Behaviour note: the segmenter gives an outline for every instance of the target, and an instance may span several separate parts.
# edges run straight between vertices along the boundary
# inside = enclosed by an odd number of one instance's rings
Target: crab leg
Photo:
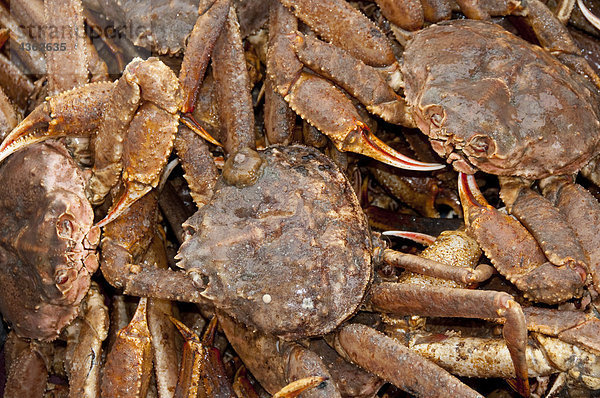
[[[188,41],[184,58],[181,67],[179,78],[182,89],[183,97],[183,104],[181,110],[184,113],[190,113],[194,110],[197,94],[202,83],[211,52],[222,30],[230,8],[230,0],[216,0],[209,9],[198,17]],[[198,9],[199,13],[203,10]]]
[[[270,393],[275,393],[284,388],[289,381],[298,380],[311,376],[320,376],[323,383],[319,389],[311,392],[310,397],[319,398],[342,397],[336,384],[332,379],[327,367],[318,355],[310,350],[295,344],[282,341],[272,335],[249,329],[222,312],[218,312],[219,319],[227,338],[250,371],[260,382],[263,387]]]
[[[200,396],[221,397],[231,397],[235,395],[227,379],[218,349],[213,347],[217,323],[216,317],[213,317],[207,328],[201,341],[196,334],[185,325],[173,317],[171,320],[179,330],[185,339],[183,354],[177,385],[175,392],[175,397],[196,397],[199,393]]]
[[[430,171],[446,167],[435,163],[423,163],[412,159],[394,150],[371,133],[360,117],[351,101],[331,83],[315,75],[302,72],[298,78],[291,84],[289,92],[280,92],[295,112],[329,137],[339,151],[350,151],[364,155],[393,166],[405,169],[413,170]],[[315,112],[314,105],[314,98],[320,98],[319,110]]]
[[[110,93],[114,86],[111,82],[100,82],[91,84],[65,92],[50,98],[35,109],[18,125],[8,135],[0,145],[0,162],[13,153],[31,144],[53,138],[68,136],[84,136],[93,134],[98,127],[102,118],[102,108],[110,97]]]
[[[516,177],[500,177],[500,184],[501,188],[500,195],[510,213],[514,215],[532,234],[548,259],[557,266],[564,266],[574,269],[580,269],[583,273],[588,267],[584,252],[571,227],[572,220],[567,221],[566,217],[547,199],[531,190],[526,182]],[[552,219],[552,223],[547,222]]]
[[[367,326],[358,324],[345,325],[338,331],[336,348],[341,349],[343,354],[351,359],[354,363],[388,381],[402,389],[423,397],[438,396],[442,390],[444,395],[456,397],[482,397],[478,393],[468,387],[443,369],[415,353],[393,339]]]
[[[525,356],[527,337],[527,332],[524,315],[519,304],[508,293],[491,291],[462,289],[432,286],[420,286],[412,284],[390,283],[382,283],[372,289],[371,305],[377,310],[402,315],[441,316],[448,317],[470,317],[483,319],[494,318],[505,318],[506,322],[503,331],[514,365],[517,378],[517,390],[524,396],[529,396],[529,387],[527,377],[527,365]]]
[[[176,327],[174,326],[169,317],[173,315],[173,307],[171,301],[149,298],[148,305],[147,319],[151,337],[154,363],[155,376],[159,397],[168,397],[172,395],[177,383],[177,370],[179,362],[177,353],[178,335]],[[146,267],[156,267],[164,269],[168,268],[164,237],[161,229],[158,228],[144,256],[143,262]]]
[[[125,294],[150,297],[162,299],[192,302],[205,302],[200,293],[202,289],[199,279],[181,272],[166,269],[143,267],[135,263],[131,250],[137,247],[147,247],[155,233],[156,220],[157,214],[155,199],[152,194],[144,197],[135,203],[116,220],[105,227],[102,248],[101,270],[107,281],[116,288],[122,288]],[[149,215],[155,219],[148,221]]]
[[[566,177],[550,177],[540,182],[544,196],[556,205],[565,218],[574,232],[589,260],[589,270],[595,290],[600,292],[600,237],[597,231],[597,226],[600,225],[600,205],[596,199],[586,190],[582,187],[573,183]]]
[[[226,138],[223,144],[227,153],[232,154],[243,148],[255,148],[254,127],[254,113],[251,95],[249,91],[250,83],[245,61],[243,46],[235,9],[231,7],[223,33],[218,39],[214,49],[212,70],[217,89],[217,98],[221,125],[224,130]]]
[[[109,324],[108,310],[104,303],[104,296],[100,293],[98,285],[93,281],[83,304],[84,308],[77,338],[69,364],[69,392],[71,397],[96,397],[100,395],[100,374],[102,363],[102,345],[108,334]]]
[[[295,56],[291,41],[288,34],[297,30],[298,24],[296,17],[285,7],[276,0],[271,5],[269,20],[269,37],[267,55],[267,75],[265,93],[265,127],[268,140],[270,144],[281,143],[287,145],[292,140],[296,117],[294,113],[280,93],[276,91],[276,86],[293,80],[301,71],[302,65]]]
[[[293,41],[294,49],[298,57],[303,63],[314,71],[338,84],[361,102],[372,113],[382,118],[388,122],[414,128],[416,127],[405,100],[394,92],[380,74],[378,70],[353,57],[347,52],[331,44],[326,43],[310,36],[306,36],[296,31]]]
[[[29,343],[24,350],[20,352],[18,356],[11,361],[8,372],[3,397],[8,398],[35,397],[43,397],[45,390],[48,377],[48,371],[46,361],[43,355],[39,351],[34,343]]]
[[[136,311],[129,325],[118,333],[117,339],[107,357],[101,384],[102,396],[127,397],[145,397],[148,389],[151,375],[152,365],[151,337],[147,322],[147,298],[141,298]]]
[[[343,48],[355,57],[372,66],[383,67],[392,65],[396,61],[391,47],[385,36],[377,26],[364,15],[344,1],[340,0],[281,0],[281,3],[290,9],[300,19],[312,28],[319,36],[338,47]],[[348,38],[349,33],[353,38]]]
[[[29,97],[34,89],[33,83],[24,75],[22,71],[13,64],[7,57],[0,53],[0,86],[5,91],[7,96],[11,99],[18,108],[21,113],[23,114],[28,105]]]
[[[543,47],[556,56],[559,60],[572,69],[591,81],[598,88],[600,88],[600,78],[586,60],[580,54],[580,50],[569,33],[567,29],[554,15],[547,6],[538,0],[527,0],[527,14],[526,19],[534,31],[542,47]]]
[[[556,266],[547,261],[546,257],[538,245],[534,237],[515,219],[510,216],[503,214],[488,204],[476,185],[473,175],[459,174],[459,192],[464,211],[468,232],[477,239],[482,248],[497,270],[503,275],[528,297],[538,301],[549,303],[557,303],[568,299],[579,293],[583,287],[587,277],[585,269],[580,267]]]

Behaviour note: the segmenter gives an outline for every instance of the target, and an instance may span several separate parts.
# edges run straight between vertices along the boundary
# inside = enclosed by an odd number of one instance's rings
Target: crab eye
[[[62,269],[60,270],[58,270],[55,275],[55,283],[58,285],[62,285],[66,283],[69,279],[68,273],[66,270]]]
[[[471,148],[476,152],[480,154],[485,154],[489,153],[490,148],[493,147],[493,142],[489,137],[485,136],[478,136],[474,138],[473,138],[470,143]]]
[[[435,113],[430,116],[430,120],[433,125],[439,128],[441,128],[443,123],[444,116],[442,114],[438,113]]]
[[[69,238],[72,236],[74,228],[73,223],[68,218],[63,215],[57,222],[56,226],[57,232],[57,233],[60,237]]]

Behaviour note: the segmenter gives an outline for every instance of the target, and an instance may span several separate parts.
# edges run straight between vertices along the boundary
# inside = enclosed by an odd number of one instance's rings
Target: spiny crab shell
[[[583,77],[566,67],[546,51],[519,38],[493,23],[469,20],[456,20],[434,25],[417,33],[407,45],[402,70],[404,76],[406,98],[418,127],[429,136],[433,148],[459,171],[471,174],[477,169],[496,175],[512,175],[536,179],[558,174],[569,174],[577,171],[598,153],[600,137],[600,112],[596,91]]]
[[[314,149],[298,145],[289,147],[277,146],[259,152],[262,163],[259,170],[260,176],[254,185],[239,188],[229,184],[222,177],[210,202],[186,222],[191,235],[181,247],[178,257],[182,268],[203,276],[205,290],[201,294],[211,300],[218,307],[245,324],[287,339],[295,339],[329,332],[357,310],[372,276],[371,261],[372,244],[368,225],[351,185],[337,167],[325,156]]]
[[[51,141],[43,144],[37,144],[18,152],[0,166],[0,249],[0,287],[0,311],[18,334],[24,337],[47,340],[55,339],[64,327],[78,315],[79,304],[89,289],[91,276],[99,266],[95,251],[100,236],[99,229],[93,226],[93,210],[84,193],[85,182],[82,173],[64,147]]]

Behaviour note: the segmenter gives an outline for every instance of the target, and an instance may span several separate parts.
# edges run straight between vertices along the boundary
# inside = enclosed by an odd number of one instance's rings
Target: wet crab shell
[[[575,173],[598,152],[600,133],[598,98],[595,90],[586,80],[566,67],[540,47],[534,46],[489,22],[461,20],[441,23],[420,31],[407,45],[402,69],[406,86],[406,97],[419,128],[429,136],[433,148],[459,171],[474,173],[475,167],[485,172],[498,175],[514,175],[536,179],[555,174]]]
[[[50,141],[43,144],[37,144],[15,154],[0,167],[0,255],[0,311],[20,336],[46,340],[52,340],[77,316],[80,302],[88,291],[91,277],[98,265],[95,249],[99,236],[99,229],[93,226],[93,211],[85,195],[83,175],[63,146]]]
[[[254,185],[243,188],[228,185],[222,180],[218,183],[213,199],[186,222],[193,235],[182,245],[178,257],[183,268],[203,275],[207,285],[202,294],[216,305],[245,324],[287,339],[293,339],[327,333],[355,312],[371,279],[371,243],[368,225],[351,186],[343,175],[329,159],[314,149],[302,146],[271,147],[260,153],[263,163],[261,176]]]

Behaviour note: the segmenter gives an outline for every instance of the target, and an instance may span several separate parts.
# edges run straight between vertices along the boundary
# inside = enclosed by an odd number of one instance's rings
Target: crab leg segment
[[[524,396],[529,396],[527,365],[525,354],[526,350],[527,334],[525,319],[520,305],[507,293],[491,291],[462,289],[432,286],[421,286],[412,284],[390,283],[383,283],[373,288],[371,302],[373,308],[380,311],[403,315],[439,316],[450,317],[469,317],[482,319],[495,318],[506,318],[503,334],[510,352],[515,368],[517,380],[517,390]]]
[[[13,153],[31,144],[49,139],[67,136],[78,137],[91,135],[96,131],[102,118],[104,104],[108,101],[114,83],[100,82],[91,84],[67,91],[50,98],[41,104],[10,132],[0,146],[0,162]]]
[[[574,232],[589,260],[589,271],[592,277],[593,284],[596,291],[600,292],[600,236],[597,232],[597,228],[600,223],[600,205],[596,199],[587,190],[580,186],[571,182],[567,177],[550,177],[540,182],[540,186],[545,197],[549,199],[556,206],[568,221],[571,228]]]
[[[408,127],[417,128],[415,124],[404,99],[395,93],[382,76],[378,70],[353,57],[347,52],[331,44],[326,43],[315,38],[296,32],[293,41],[294,49],[298,57],[304,64],[315,72],[335,82],[356,98],[372,113],[391,123],[398,124]]]
[[[146,395],[149,385],[152,367],[151,337],[147,322],[147,298],[140,299],[137,309],[129,325],[118,333],[117,339],[107,356],[101,388],[102,396],[123,397],[142,397]]]
[[[344,353],[348,357],[355,363],[404,390],[413,393],[418,396],[428,397],[439,396],[441,390],[445,396],[462,397],[481,397],[481,395],[474,391],[443,369],[413,352],[393,339],[365,325],[351,324],[342,327],[337,336],[338,346]]]
[[[385,35],[378,27],[359,11],[343,0],[281,0],[282,4],[289,8],[296,16],[308,25],[324,39],[345,50],[368,65],[381,67],[395,64],[395,58],[391,47]]]
[[[459,192],[465,215],[465,222],[468,227],[468,233],[474,236],[497,270],[516,286],[520,290],[524,292],[525,296],[534,300],[547,303],[557,303],[568,299],[580,293],[586,281],[586,273],[584,268],[564,266],[558,267],[548,262],[546,257],[529,231],[514,218],[500,212],[488,204],[476,185],[474,176],[459,173]]]
[[[294,111],[329,137],[340,151],[349,151],[361,154],[395,167],[412,170],[429,171],[444,168],[441,164],[420,162],[399,153],[373,135],[362,121],[360,116],[349,99],[331,83],[317,76],[303,72],[290,86],[289,92],[281,93]],[[320,98],[319,109],[314,110],[314,98]]]
[[[184,113],[191,113],[195,107],[196,97],[204,76],[211,52],[222,30],[230,8],[230,0],[216,0],[208,11],[199,16],[190,35],[181,67],[179,78],[183,94],[183,103],[181,111]]]

